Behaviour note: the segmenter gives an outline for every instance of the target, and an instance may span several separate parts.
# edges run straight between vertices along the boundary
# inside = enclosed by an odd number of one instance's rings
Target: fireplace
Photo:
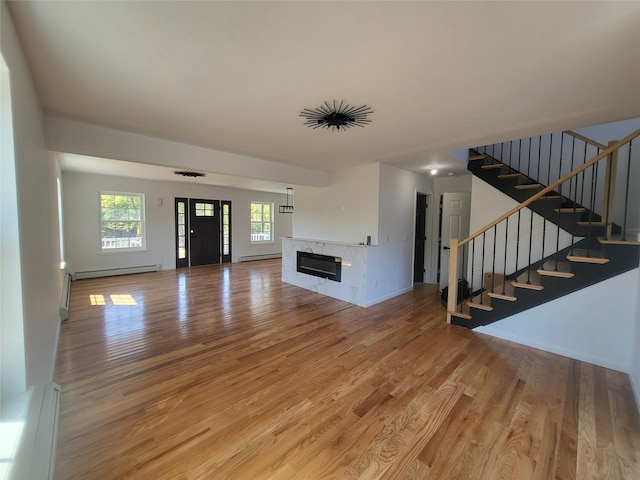
[[[337,282],[341,282],[341,272],[342,260],[340,257],[330,256],[301,251],[297,251],[297,272],[328,279]]]

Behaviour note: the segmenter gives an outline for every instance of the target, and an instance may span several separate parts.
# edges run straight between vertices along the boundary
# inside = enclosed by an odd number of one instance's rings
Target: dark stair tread
[[[539,269],[537,271],[540,275],[547,276],[565,278],[571,278],[575,275],[571,271],[571,267],[569,262],[566,262],[554,260],[549,260]]]
[[[501,163],[494,163],[496,164],[482,165],[481,168],[486,170],[491,169],[499,169],[507,166]]]
[[[604,258],[604,255],[602,251],[590,249],[591,250],[583,249],[574,249],[568,256],[567,254],[567,259],[574,262],[586,263],[599,264],[604,264],[609,262],[608,258]]]
[[[487,155],[485,154],[482,154],[478,155],[471,156],[467,159],[470,161],[483,160],[487,158]]]
[[[560,195],[546,195],[536,199],[539,200],[559,200],[561,199]]]
[[[529,270],[528,272],[525,272],[518,276],[517,279],[511,282],[514,287],[522,288],[527,289],[539,291],[544,289],[544,287],[541,283],[541,277],[538,272],[533,270]]]
[[[526,184],[516,185],[515,188],[519,190],[537,189],[542,187],[542,185],[538,183],[529,183],[531,184]]]

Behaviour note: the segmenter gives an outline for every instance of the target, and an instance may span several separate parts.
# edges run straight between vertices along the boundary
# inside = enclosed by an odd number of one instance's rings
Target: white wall
[[[297,187],[295,193],[295,211],[293,231],[294,237],[350,243],[366,242],[366,237],[370,235],[374,246],[368,253],[367,286],[367,305],[374,304],[413,288],[413,267],[416,193],[432,194],[431,180],[426,176],[383,164],[374,164],[336,172],[330,186],[325,188]]]
[[[294,197],[295,211],[293,223],[293,237],[326,240],[349,243],[366,242],[367,235],[372,237],[372,244],[378,244],[378,211],[379,163],[345,170],[334,173],[331,183],[328,187],[320,188],[300,186],[295,188]]]
[[[273,243],[255,245],[250,243],[250,202],[255,201],[273,202],[276,212],[279,205],[286,203],[286,195],[177,182],[164,182],[73,172],[63,172],[62,178],[63,190],[63,209],[67,271],[78,272],[135,266],[159,264],[162,269],[175,269],[175,197],[200,198],[218,200],[230,200],[232,204],[232,261],[237,261],[239,256],[282,252],[280,237],[291,236],[292,214],[276,214],[274,222],[275,232]],[[113,191],[145,194],[146,251],[138,253],[100,253],[99,191]],[[159,198],[163,199],[161,207],[156,204]]]
[[[478,327],[474,331],[483,333],[609,368],[624,372],[638,372],[637,359],[638,359],[637,336],[634,343],[632,334],[637,327],[638,297],[638,284],[640,280],[640,269],[635,269],[597,284],[483,327]],[[635,358],[636,365],[631,366]]]
[[[472,191],[472,181],[473,175],[468,174],[458,176],[436,177],[433,180],[433,186],[432,205],[429,206],[429,227],[430,235],[428,235],[428,240],[430,252],[430,261],[431,269],[427,273],[425,277],[425,282],[437,283],[438,240],[439,230],[439,209],[440,199],[443,193],[464,193]]]
[[[27,386],[50,383],[52,378],[59,326],[59,305],[61,284],[57,214],[56,168],[49,160],[43,129],[43,120],[38,98],[6,5],[1,2],[1,43],[2,55],[9,69],[13,120],[13,134],[20,251],[14,254],[19,257],[22,280],[22,303],[26,382]]]
[[[48,148],[53,151],[62,152],[165,166],[173,168],[188,165],[189,169],[201,170],[221,174],[261,179],[288,184],[301,184],[317,186],[327,186],[331,175],[323,171],[235,154],[165,139],[118,130],[49,115],[45,118],[45,130]]]
[[[0,410],[2,421],[22,422],[21,435],[2,430],[2,439],[8,449],[3,468],[16,478],[32,478],[29,472],[42,404],[42,391],[52,380],[60,321],[59,304],[62,282],[60,269],[57,200],[57,166],[50,160],[45,143],[42,114],[35,89],[5,1],[0,3],[0,45],[2,56],[8,71],[3,66],[2,93],[2,167],[1,194],[2,234],[0,242],[2,269],[0,288],[2,306],[0,324],[2,338]],[[6,114],[11,114],[11,121],[7,122]],[[10,448],[17,444],[16,451]],[[9,90],[6,82],[9,78]]]
[[[428,177],[387,165],[381,163],[379,173],[379,214],[378,247],[371,250],[367,293],[369,305],[407,291],[413,288],[413,275],[416,199],[417,193],[430,194],[432,190]]]

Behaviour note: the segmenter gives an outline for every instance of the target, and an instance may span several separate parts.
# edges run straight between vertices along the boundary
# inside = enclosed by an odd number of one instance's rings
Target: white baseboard
[[[32,388],[27,409],[28,412],[23,420],[24,424],[14,464],[10,472],[10,478],[22,478],[32,480],[50,480],[54,479],[57,441],[60,410],[60,387],[54,383],[46,385],[40,385]]]
[[[139,273],[154,272],[160,269],[159,265],[145,265],[143,266],[139,266],[119,268],[78,272],[72,273],[72,280],[104,277]]]
[[[271,254],[252,255],[242,256],[238,257],[238,261],[241,262],[260,260],[271,259],[282,258],[282,254],[280,253],[273,253]]]
[[[64,276],[62,289],[59,310],[59,314],[61,322],[68,319],[69,313],[69,304],[70,292],[71,276],[68,272]]]

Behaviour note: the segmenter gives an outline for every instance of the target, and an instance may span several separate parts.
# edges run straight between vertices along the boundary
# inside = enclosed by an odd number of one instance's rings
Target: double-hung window
[[[263,202],[251,202],[251,243],[258,243],[273,242],[273,203]]]
[[[136,193],[100,192],[100,216],[101,252],[119,251],[144,250],[146,246],[144,218],[144,195]]]

